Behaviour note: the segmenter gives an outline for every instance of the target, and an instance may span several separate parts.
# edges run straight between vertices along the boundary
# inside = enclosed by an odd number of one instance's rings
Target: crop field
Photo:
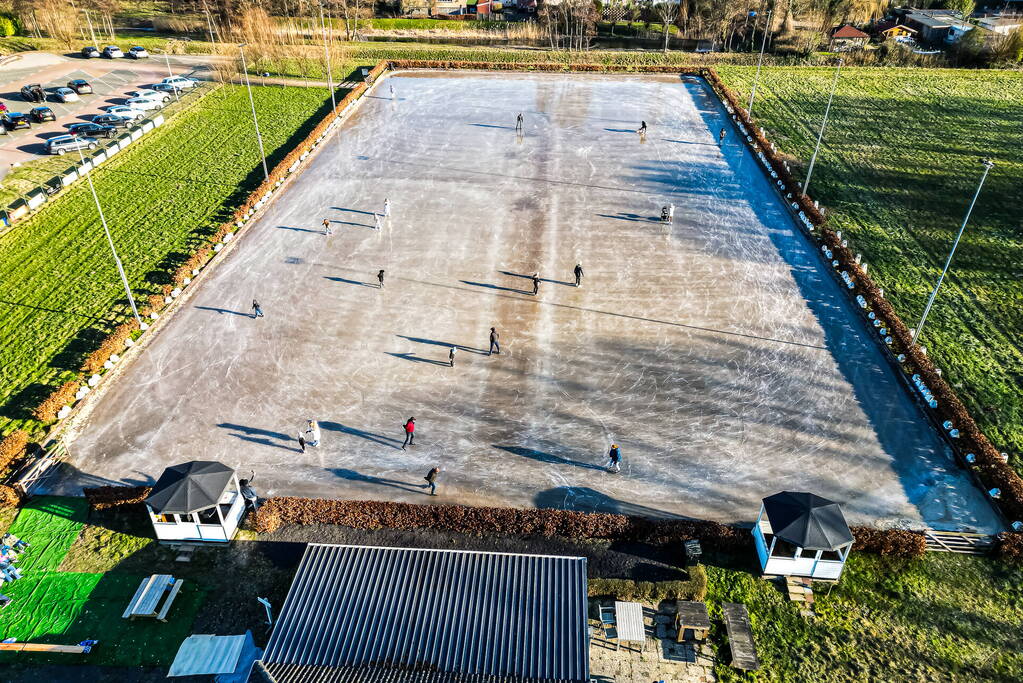
[[[129,310],[87,183],[79,183],[0,239],[0,434],[31,423],[31,410],[57,385],[79,368],[82,360]],[[205,236],[213,232],[240,199],[263,179],[245,88],[229,86],[217,89],[145,139],[95,171],[94,183],[109,226],[138,302],[169,281],[169,274]],[[301,140],[330,105],[326,89],[254,87],[253,91],[269,166]]]
[[[850,246],[862,253],[874,278],[911,328],[916,325],[981,176],[980,157],[990,158],[997,163],[986,182],[946,280],[930,314],[921,341],[997,447],[1009,452],[1016,470],[1023,470],[1023,397],[1019,390],[1023,376],[1023,240],[1018,219],[1023,198],[1023,147],[1019,141],[1019,122],[1023,113],[1023,77],[1013,72],[906,69],[843,69],[823,144],[814,172],[810,194],[829,209],[831,224],[850,239]],[[810,158],[834,72],[828,68],[764,68],[753,111],[780,150],[795,156],[802,167]],[[747,99],[754,69],[722,66],[718,70],[723,79]]]

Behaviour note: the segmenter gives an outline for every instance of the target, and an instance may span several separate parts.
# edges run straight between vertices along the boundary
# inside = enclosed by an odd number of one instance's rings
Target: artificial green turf
[[[32,545],[18,559],[17,565],[20,570],[29,575],[36,572],[57,570],[69,548],[75,543],[84,524],[88,508],[85,498],[42,496],[30,500],[22,508],[9,530],[14,535]]]
[[[818,683],[849,681],[944,681],[1023,680],[1023,652],[1019,646],[1023,624],[1023,569],[986,558],[931,552],[919,561],[894,560],[853,552],[839,584],[832,588],[816,583],[815,619],[799,616],[800,604],[790,602],[776,585],[747,572],[708,566],[708,599],[713,619],[720,617],[720,602],[746,603],[762,668],[755,680]],[[715,673],[723,681],[748,680],[727,665],[727,646],[721,646]],[[719,626],[713,636],[714,643],[723,643],[725,630]]]
[[[128,312],[123,290],[87,184],[80,182],[0,238],[0,434],[20,426],[35,427],[30,411],[56,386],[74,376],[84,358]],[[173,269],[229,216],[231,210],[263,179],[246,90],[225,85],[95,171],[94,181],[109,227],[138,301],[159,291]],[[252,87],[268,162],[271,167],[306,136],[330,105],[326,88]]]
[[[1023,395],[1020,391],[1023,362],[1023,238],[1020,228],[1020,208],[1023,204],[1023,144],[1019,141],[1023,77],[1017,71],[848,68],[842,71],[824,140],[811,181],[810,194],[830,210],[830,222],[869,263],[869,271],[908,325],[915,328],[981,176],[980,157],[996,161],[980,196],[949,273],[929,317],[921,341],[996,447],[1012,454],[1012,463],[1023,472]],[[811,156],[834,73],[833,69],[771,67],[762,70],[753,112],[780,150],[806,162]],[[744,67],[718,66],[718,73],[746,99],[756,70]]]

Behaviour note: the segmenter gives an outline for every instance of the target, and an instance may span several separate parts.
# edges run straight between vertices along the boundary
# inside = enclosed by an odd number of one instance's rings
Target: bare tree
[[[682,0],[661,0],[653,5],[654,12],[662,24],[663,38],[663,51],[666,55],[668,51],[669,35],[670,28],[678,19],[680,15]]]

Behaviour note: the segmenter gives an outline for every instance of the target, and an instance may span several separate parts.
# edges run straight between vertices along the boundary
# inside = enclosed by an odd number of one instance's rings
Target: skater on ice
[[[673,222],[673,217],[675,208],[673,204],[669,204],[662,207],[660,220],[662,224],[671,225]]]
[[[539,284],[540,286],[540,280],[539,273],[535,272],[531,277],[533,285],[533,291],[532,293],[534,296],[538,294]]]
[[[259,303],[256,299],[253,299],[252,306],[253,314],[253,318],[265,317],[264,316],[262,309]]]
[[[720,129],[719,136],[719,147],[722,146],[726,136],[727,135],[725,126]]]
[[[612,444],[608,454],[608,461],[606,468],[608,472],[619,473],[621,465],[621,457],[620,450],[617,444]]]
[[[436,496],[436,481],[440,471],[440,467],[433,467],[424,478],[427,483],[423,488],[430,487],[430,495]]]
[[[390,99],[391,97],[392,101],[395,97],[395,92],[393,87],[394,86],[389,84]]]
[[[375,213],[374,212],[375,229],[380,230],[382,229],[382,218],[381,214]]]
[[[405,450],[407,445],[414,445],[415,418],[411,416],[404,425],[405,436],[405,440],[401,448]]]
[[[314,447],[318,447],[321,435],[320,429],[317,421],[313,420],[309,420],[306,432],[310,437],[308,441],[308,445]]]
[[[451,347],[449,350],[449,366],[454,368],[454,361],[455,357],[456,347]]]
[[[302,432],[298,433],[298,441],[299,447],[302,453],[306,453],[306,445],[307,443]]]
[[[390,214],[390,202],[388,198],[385,198],[383,209],[383,215],[386,219]]]
[[[490,345],[488,353],[488,356],[496,352],[499,356],[500,352],[499,335],[496,331],[496,327],[490,327],[490,336],[489,341]]]
[[[323,234],[328,236],[332,235],[332,232],[329,219],[324,218],[322,222],[323,228]]]
[[[647,125],[645,121],[646,120],[642,121],[641,120],[641,125],[637,132],[639,135],[644,136],[647,132]]]
[[[383,289],[384,283],[385,273],[384,268],[378,271],[377,277],[379,284],[379,288]]]
[[[523,129],[524,116],[521,112],[517,114],[516,125],[516,131],[520,133]]]
[[[574,270],[575,286],[578,287],[581,285],[581,280],[583,276],[583,269],[581,264],[576,263]]]

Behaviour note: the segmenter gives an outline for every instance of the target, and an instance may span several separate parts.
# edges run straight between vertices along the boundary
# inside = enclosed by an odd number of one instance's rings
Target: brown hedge
[[[1023,533],[1017,532],[1002,532],[997,535],[993,551],[995,556],[1012,562],[1023,563]]]
[[[0,440],[0,471],[4,470],[21,458],[26,454],[29,441],[29,437],[28,433],[22,430],[16,430]]]
[[[637,581],[625,579],[612,579],[594,578],[588,580],[588,597],[607,598],[626,601],[637,601],[655,604],[663,600],[692,600],[701,601],[706,598],[708,581],[706,570],[702,565],[688,568],[689,578],[685,580],[655,582]]]
[[[87,357],[81,368],[83,372],[90,375],[97,373],[102,370],[104,364],[112,355],[121,353],[125,348],[126,343],[138,328],[136,322],[133,320],[120,325],[104,340],[100,346]]]
[[[20,505],[21,497],[17,490],[10,486],[6,485],[0,485],[0,509],[12,508]]]
[[[152,491],[152,487],[146,486],[104,486],[98,487],[83,488],[83,493],[91,509],[99,511],[127,505],[142,503]]]
[[[68,381],[57,389],[38,406],[33,410],[33,416],[41,422],[51,422],[57,419],[58,412],[64,407],[73,403],[80,384],[78,381]]]
[[[895,529],[880,529],[869,527],[858,526],[851,528],[854,538],[853,550],[887,556],[914,558],[922,557],[926,551],[926,541],[923,532]]]

